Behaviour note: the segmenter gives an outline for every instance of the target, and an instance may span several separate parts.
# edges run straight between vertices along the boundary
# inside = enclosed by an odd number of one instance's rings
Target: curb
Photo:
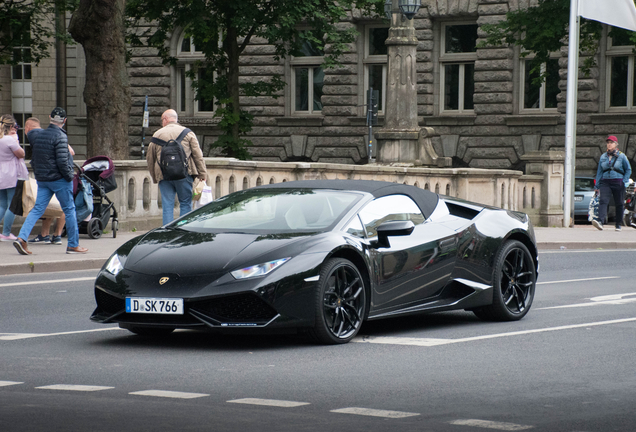
[[[42,273],[64,271],[73,271],[80,270],[101,269],[108,258],[92,258],[94,259],[65,261],[49,261],[22,263],[4,264],[0,265],[0,275],[9,275],[35,273]]]
[[[608,241],[596,242],[564,242],[537,242],[538,251],[567,249],[570,250],[595,250],[599,249],[608,250],[613,250],[636,249],[636,241],[630,242],[623,241],[615,242]]]

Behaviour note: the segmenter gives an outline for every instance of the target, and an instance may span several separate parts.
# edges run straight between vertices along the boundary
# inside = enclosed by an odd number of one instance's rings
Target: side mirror
[[[385,247],[386,248],[390,247],[388,237],[393,236],[409,236],[413,231],[415,226],[413,222],[409,220],[410,221],[388,221],[383,223],[377,228],[378,240],[373,246],[377,248]]]

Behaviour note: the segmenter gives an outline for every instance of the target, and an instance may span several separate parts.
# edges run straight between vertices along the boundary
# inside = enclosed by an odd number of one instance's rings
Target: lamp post
[[[384,128],[376,134],[378,148],[377,155],[377,163],[403,163],[417,165],[435,165],[437,157],[430,141],[430,135],[434,132],[429,128],[420,128],[418,124],[417,101],[417,85],[416,62],[418,40],[415,34],[413,18],[420,8],[421,0],[386,0],[384,7],[391,24],[386,42],[388,54],[388,68],[386,90],[385,123]]]

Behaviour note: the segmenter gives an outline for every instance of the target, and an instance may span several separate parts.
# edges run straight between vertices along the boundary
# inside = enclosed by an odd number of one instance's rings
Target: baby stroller
[[[82,167],[75,165],[78,170],[73,182],[73,194],[75,198],[79,232],[81,234],[88,234],[89,238],[94,239],[100,238],[111,217],[113,238],[116,238],[118,227],[118,220],[116,208],[106,194],[116,189],[117,185],[114,175],[114,163],[108,156],[96,156],[85,161]]]

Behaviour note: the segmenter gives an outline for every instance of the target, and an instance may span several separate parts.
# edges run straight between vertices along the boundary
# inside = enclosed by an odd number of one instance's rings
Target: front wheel
[[[493,272],[493,301],[491,305],[480,308],[473,311],[480,319],[499,321],[512,321],[519,320],[527,314],[532,304],[534,296],[536,279],[536,269],[533,258],[525,245],[518,241],[507,241],[497,255]]]
[[[318,342],[326,344],[344,344],[354,338],[360,329],[365,316],[367,305],[367,296],[364,279],[355,265],[346,259],[336,258],[327,261],[323,264],[316,292],[316,321],[314,327],[310,332]]]

